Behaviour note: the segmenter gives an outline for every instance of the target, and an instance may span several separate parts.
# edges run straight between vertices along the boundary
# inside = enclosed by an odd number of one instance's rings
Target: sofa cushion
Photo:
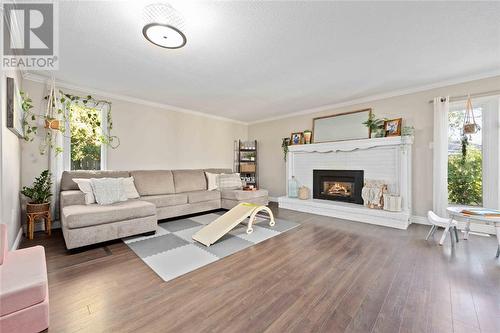
[[[222,190],[221,193],[221,197],[224,199],[228,199],[242,201],[249,200],[253,198],[268,196],[268,191],[263,189],[259,189],[259,190],[252,191],[234,190]]]
[[[74,205],[84,205],[86,204],[85,197],[85,193],[79,190],[71,190],[67,191],[64,191],[60,192],[60,203],[62,208],[67,206]]]
[[[155,205],[157,207],[162,207],[179,205],[188,203],[188,195],[186,194],[164,194],[166,195],[162,195],[146,196],[140,197],[140,200],[146,201],[151,203]]]
[[[207,189],[207,184],[204,171],[202,170],[174,170],[172,171],[174,178],[175,188],[175,192],[178,193],[198,191],[205,190]]]
[[[168,170],[144,170],[140,171],[131,171],[131,176],[134,177],[134,182],[137,190],[140,195],[144,196],[166,194],[171,194],[175,193],[174,182],[172,171]]]
[[[232,169],[218,168],[210,168],[208,169],[204,169],[205,172],[216,174],[220,174],[224,173],[225,174],[229,174],[233,173]]]
[[[188,202],[190,203],[194,203],[207,201],[214,200],[218,200],[221,198],[220,193],[219,191],[211,191],[205,190],[207,191],[201,191],[189,192],[187,193],[188,197]]]
[[[156,207],[152,203],[139,200],[131,200],[104,206],[96,204],[86,205],[76,205],[64,207],[62,211],[62,218],[63,224],[70,229],[79,228],[115,222],[150,216],[156,214]]]
[[[0,266],[1,285],[0,300],[0,315],[3,316],[37,304],[43,302],[47,297],[47,287],[48,283],[44,248],[41,245],[9,252],[3,265]]]
[[[70,190],[79,190],[78,186],[73,180],[73,178],[125,178],[130,176],[129,171],[99,171],[83,170],[78,171],[64,171],[62,175],[61,182],[61,191]]]

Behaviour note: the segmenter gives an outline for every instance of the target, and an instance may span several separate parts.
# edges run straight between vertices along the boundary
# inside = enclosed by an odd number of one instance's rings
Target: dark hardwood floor
[[[43,245],[46,250],[49,278],[50,308],[50,332],[309,332],[500,332],[500,260],[495,259],[496,242],[494,238],[471,235],[469,240],[459,242],[453,251],[448,240],[443,247],[437,246],[438,232],[434,240],[424,241],[428,226],[412,225],[405,231],[279,209],[273,206],[277,216],[302,223],[300,227],[197,270],[167,283],[162,280],[125,245],[119,241],[74,254],[66,253],[61,232],[57,229],[50,238],[39,232],[33,241],[24,241],[22,246]]]

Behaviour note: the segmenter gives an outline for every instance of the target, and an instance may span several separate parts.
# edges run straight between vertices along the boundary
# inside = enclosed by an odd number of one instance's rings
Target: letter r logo
[[[49,3],[3,3],[4,12],[3,27],[3,55],[53,55],[54,37],[54,19],[53,4]]]

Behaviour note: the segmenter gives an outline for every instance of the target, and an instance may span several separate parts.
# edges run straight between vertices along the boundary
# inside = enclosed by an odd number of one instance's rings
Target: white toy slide
[[[257,213],[264,211],[269,215],[270,220],[269,225],[274,227],[275,223],[272,211],[268,207],[247,203],[240,203],[224,214],[200,230],[192,236],[192,238],[208,247],[213,244],[223,236],[230,231],[247,218],[250,217],[246,231],[248,235],[253,232],[252,226],[255,220]]]

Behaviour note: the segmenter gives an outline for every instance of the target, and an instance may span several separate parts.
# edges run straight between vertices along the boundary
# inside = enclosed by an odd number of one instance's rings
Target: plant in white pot
[[[24,186],[21,193],[30,199],[30,202],[27,203],[27,213],[32,213],[48,211],[50,207],[50,199],[52,195],[51,191],[52,183],[51,174],[48,170],[44,170],[40,176],[36,177],[31,187]]]

